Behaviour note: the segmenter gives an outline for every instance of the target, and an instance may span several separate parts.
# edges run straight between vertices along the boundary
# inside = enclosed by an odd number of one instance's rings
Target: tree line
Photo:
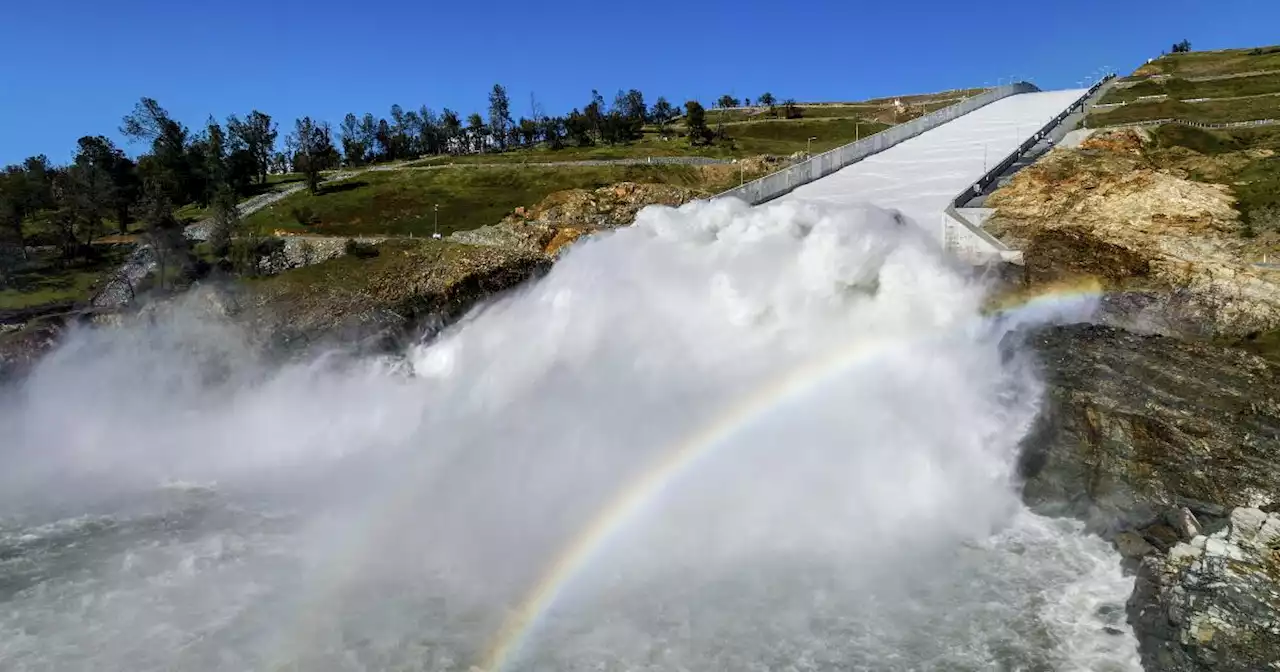
[[[195,132],[178,122],[154,99],[144,97],[122,121],[119,132],[130,141],[148,147],[135,161],[105,136],[81,136],[70,164],[54,166],[45,155],[30,156],[20,164],[6,166],[0,174],[0,279],[8,281],[11,270],[29,257],[28,237],[40,234],[42,244],[56,243],[64,263],[89,258],[96,254],[91,242],[107,233],[110,224],[120,235],[129,232],[131,224],[141,223],[142,235],[151,245],[162,266],[172,254],[189,252],[175,209],[190,203],[209,209],[213,220],[210,241],[216,254],[225,258],[230,252],[230,237],[238,222],[238,200],[264,190],[270,173],[294,169],[306,171],[315,187],[319,171],[337,166],[340,159],[329,138],[327,126],[304,117],[286,138],[287,155],[276,150],[279,131],[271,116],[255,109],[242,118],[234,114],[221,123],[210,117],[203,128]]]
[[[513,118],[509,94],[501,84],[495,84],[490,92],[487,119],[477,111],[463,117],[456,111],[444,107],[439,113],[426,106],[407,111],[398,104],[391,107],[390,118],[377,118],[371,113],[345,115],[339,130],[344,165],[356,166],[436,154],[496,152],[540,146],[555,150],[570,146],[579,147],[626,144],[641,139],[644,126],[652,124],[663,137],[669,137],[673,122],[681,116],[681,110],[662,96],[647,106],[643,93],[635,89],[617,91],[610,105],[598,90],[592,90],[588,103],[561,116],[549,116],[543,113],[535,98],[531,96],[529,117]],[[705,107],[693,100],[684,103],[685,134],[691,145],[709,144],[716,135],[705,124]],[[800,117],[800,111],[794,100],[786,100],[779,109],[777,98],[766,92],[757,99],[759,106],[767,108],[771,116]],[[751,105],[726,94],[717,101],[718,107],[727,108]]]
[[[475,111],[465,117],[446,107],[438,113],[426,106],[411,111],[393,104],[388,118],[348,113],[334,135],[329,123],[305,117],[296,120],[280,148],[278,126],[271,116],[258,110],[219,121],[211,117],[195,131],[177,121],[154,99],[142,98],[118,129],[129,142],[146,148],[134,160],[103,135],[81,136],[70,164],[54,166],[44,154],[31,157],[0,172],[0,258],[26,257],[30,230],[42,222],[67,260],[93,255],[92,241],[114,229],[124,235],[135,222],[157,248],[181,247],[181,228],[174,209],[190,203],[209,210],[214,223],[210,242],[219,255],[229,254],[231,234],[238,224],[238,201],[265,189],[271,173],[300,172],[313,192],[319,190],[321,171],[432,155],[503,151],[543,146],[549,149],[625,144],[641,139],[645,125],[653,125],[664,138],[672,136],[672,124],[684,113],[684,135],[693,146],[710,144],[725,133],[708,128],[706,110],[695,100],[686,101],[682,110],[660,96],[650,106],[639,89],[619,90],[610,103],[595,89],[585,104],[559,116],[546,115],[531,95],[529,116],[514,117],[507,89],[496,83],[489,92],[487,117]],[[777,117],[777,100],[766,92],[756,102]],[[729,94],[716,101],[720,108],[738,107],[743,103]],[[793,100],[782,105],[787,117],[799,115]]]

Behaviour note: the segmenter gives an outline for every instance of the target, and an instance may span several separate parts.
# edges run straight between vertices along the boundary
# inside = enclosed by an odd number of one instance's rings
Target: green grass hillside
[[[1146,80],[1130,86],[1113,88],[1100,102],[1104,104],[1130,102],[1146,96],[1167,96],[1174,99],[1182,100],[1206,98],[1218,98],[1280,93],[1280,72],[1275,73],[1207,80],[1190,80],[1179,77]]]
[[[1176,75],[1182,77],[1195,77],[1216,76],[1256,71],[1280,70],[1280,45],[1249,48],[1168,54],[1138,68],[1129,79],[1137,79],[1160,75]]]
[[[72,262],[65,262],[57,251],[43,249],[31,252],[27,259],[17,264],[4,283],[0,285],[0,313],[48,305],[57,305],[82,303],[90,299],[96,283],[120,264],[128,254],[128,246],[120,245],[96,246],[96,254],[87,259],[77,259]]]
[[[1191,52],[1166,55],[1140,67],[1130,76],[1118,82],[1101,100],[1100,104],[1117,106],[1094,110],[1088,117],[1089,127],[1127,124],[1164,119],[1176,119],[1206,123],[1227,123],[1280,118],[1280,46],[1205,52]]]
[[[1124,124],[1161,119],[1179,119],[1209,123],[1236,122],[1270,118],[1280,118],[1280,95],[1224,101],[1213,100],[1191,103],[1167,99],[1155,101],[1142,101],[1090,114],[1088,124],[1092,127]]]
[[[396,236],[430,236],[434,229],[435,205],[439,203],[439,230],[442,235],[498,222],[517,207],[533,205],[553,192],[576,188],[592,189],[624,181],[670,184],[715,192],[736,184],[738,170],[730,166],[699,167],[682,165],[588,166],[487,167],[465,167],[366,172],[350,180],[329,184],[317,195],[301,192],[247,218],[244,225],[268,233],[277,230],[339,236],[386,234]]]
[[[819,118],[815,119],[773,120],[728,125],[736,146],[749,155],[758,154],[787,154],[808,149],[809,145],[814,153],[822,152],[849,143],[857,137],[865,137],[888,128],[889,124],[848,118]],[[817,138],[809,143],[809,137]]]

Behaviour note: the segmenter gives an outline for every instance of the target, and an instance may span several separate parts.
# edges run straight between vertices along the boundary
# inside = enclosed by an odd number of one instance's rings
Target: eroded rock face
[[[1244,351],[1097,326],[1079,325],[1044,330],[1032,337],[1043,362],[1048,386],[1046,411],[1024,454],[1025,501],[1042,512],[1082,517],[1099,531],[1110,532],[1147,526],[1165,518],[1165,511],[1186,505],[1193,512],[1204,503],[1221,508],[1266,506],[1280,501],[1280,367]]]
[[[380,244],[378,256],[367,260],[346,256],[253,282],[238,297],[237,317],[251,333],[261,334],[270,341],[270,347],[291,349],[341,344],[376,350],[395,349],[429,324],[443,326],[491,296],[514,287],[551,267],[548,255],[516,249],[465,245],[441,241],[397,241]]]
[[[1025,501],[1040,513],[1078,517],[1115,543],[1127,566],[1139,574],[1129,605],[1129,620],[1138,636],[1145,668],[1150,672],[1211,672],[1267,670],[1280,659],[1280,451],[1280,365],[1239,350],[1098,326],[1077,325],[1042,330],[1029,337],[1041,356],[1048,389],[1046,409],[1039,426],[1028,438],[1023,463]]]
[[[553,193],[531,208],[521,208],[498,224],[452,234],[449,239],[468,244],[493,246],[538,253],[554,254],[574,240],[588,233],[630,225],[640,210],[650,205],[678,206],[709,194],[704,192],[672,185],[623,182],[593,190],[573,189]],[[737,168],[710,165],[705,170]]]
[[[1154,152],[1146,146],[1148,139],[1139,129],[1094,133],[1077,148],[1057,148],[992,195],[987,204],[996,212],[983,226],[1011,247],[1023,251],[1028,284],[1045,284],[1086,276],[1100,279],[1109,291],[1141,292],[1159,300],[1152,305],[1169,332],[1184,335],[1237,335],[1280,328],[1280,271],[1253,264],[1265,257],[1268,241],[1244,237],[1231,185],[1188,179],[1192,173],[1201,176],[1227,175],[1252,156],[1247,152],[1209,157],[1184,148]]]

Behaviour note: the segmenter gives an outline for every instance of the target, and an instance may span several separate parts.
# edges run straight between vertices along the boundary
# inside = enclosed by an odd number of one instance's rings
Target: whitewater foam
[[[881,669],[1138,669],[1133,637],[1117,619],[1130,587],[1111,549],[1073,524],[1033,516],[1020,505],[1014,481],[1018,443],[1040,404],[1041,387],[1024,353],[1011,351],[1003,331],[981,315],[988,288],[948,264],[922,232],[873,207],[833,209],[793,201],[753,209],[732,200],[644,210],[633,227],[593,237],[569,250],[546,277],[477,311],[402,358],[411,376],[387,359],[326,358],[277,364],[260,361],[231,326],[178,317],[152,326],[79,333],[38,368],[0,415],[0,503],[4,516],[0,570],[0,667],[17,670],[95,666],[120,669],[375,668],[465,669],[484,660],[507,621],[566,550],[628,484],[745,397],[830,352],[873,343],[893,344],[753,415],[721,447],[672,479],[641,515],[599,547],[501,662],[511,669],[748,669],[862,667]]]

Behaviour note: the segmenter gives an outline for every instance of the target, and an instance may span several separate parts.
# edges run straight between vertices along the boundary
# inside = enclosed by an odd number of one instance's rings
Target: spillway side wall
[[[878,133],[817,155],[779,171],[718,194],[716,198],[735,197],[754,205],[776,199],[803,185],[822,178],[852,164],[998,100],[1013,95],[1038,91],[1034,85],[1024,82],[996,87],[958,103],[884,130]]]

